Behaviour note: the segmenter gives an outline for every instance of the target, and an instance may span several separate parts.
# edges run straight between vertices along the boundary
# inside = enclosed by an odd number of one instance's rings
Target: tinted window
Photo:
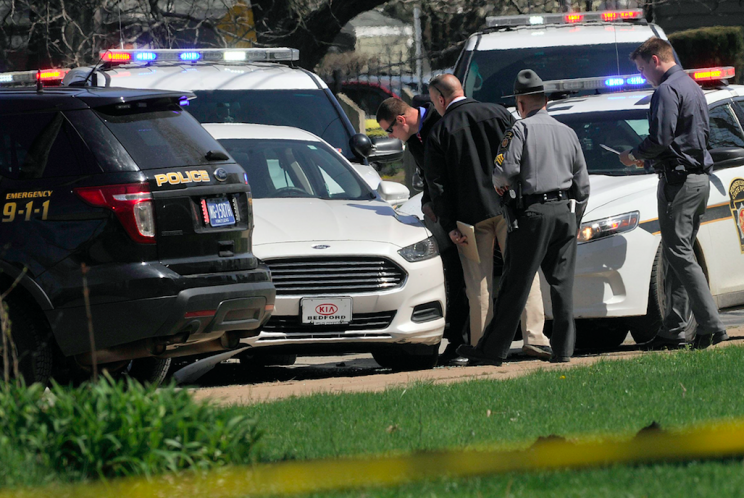
[[[590,174],[602,174],[619,176],[641,174],[648,173],[642,168],[624,166],[619,160],[618,155],[602,147],[604,145],[619,152],[630,149],[638,145],[648,134],[649,126],[645,111],[631,111],[627,112],[609,112],[560,115],[553,116],[558,120],[568,125],[576,132],[584,154]]]
[[[744,136],[736,118],[731,108],[727,105],[722,105],[710,109],[709,114],[710,131],[709,144],[710,149],[722,147],[744,147]]]
[[[0,176],[16,179],[31,179],[81,175],[91,172],[91,165],[79,138],[62,113],[31,114],[4,116],[0,121]]]
[[[323,143],[287,140],[251,139],[224,139],[219,142],[247,172],[254,198],[305,197],[312,197],[328,199],[369,199],[375,196],[364,182],[359,179],[348,164]]]
[[[129,104],[112,106],[95,110],[106,126],[117,138],[136,162],[140,169],[155,169],[173,167],[198,165],[208,163],[204,155],[210,150],[222,150],[218,144],[194,118],[175,104],[164,107],[160,106],[153,108],[151,104],[144,102],[136,102]]]
[[[203,123],[248,123],[291,126],[300,128],[316,135],[340,150],[345,157],[350,158],[354,157],[349,148],[350,136],[339,114],[323,90],[230,90],[196,91],[197,99],[190,101],[189,110],[197,120]]]
[[[627,57],[639,44],[605,44],[589,46],[569,46],[479,51],[475,51],[464,83],[465,95],[480,101],[502,103],[506,105],[514,105],[514,99],[501,97],[513,94],[513,85],[517,75],[523,69],[534,69],[543,81],[638,73],[634,63]]]

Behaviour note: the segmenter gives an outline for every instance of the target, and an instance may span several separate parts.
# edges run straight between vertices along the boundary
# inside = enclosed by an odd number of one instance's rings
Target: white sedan
[[[664,280],[656,202],[657,175],[642,168],[622,166],[615,153],[603,147],[621,151],[635,147],[648,133],[647,114],[652,90],[606,94],[552,101],[548,107],[550,114],[575,129],[581,143],[590,173],[591,193],[579,233],[574,294],[574,310],[577,321],[577,347],[613,347],[619,345],[630,331],[636,342],[647,342],[658,333],[664,310]],[[695,245],[696,255],[708,279],[713,296],[720,308],[744,304],[744,128],[744,87],[719,85],[712,89],[704,89],[710,112],[710,150],[716,164],[712,173],[709,202]],[[416,196],[398,210],[412,214],[420,213],[420,196]],[[546,315],[551,316],[549,296],[545,291]],[[687,332],[690,339],[694,333],[695,324],[691,319]]]
[[[444,328],[445,291],[441,260],[433,237],[416,217],[397,214],[389,203],[409,198],[406,187],[382,181],[375,192],[344,157],[315,135],[295,128],[242,124],[205,124],[206,128],[245,169],[252,189],[255,225],[253,245],[254,253],[269,265],[277,292],[275,309],[270,320],[258,335],[243,340],[253,361],[270,363],[265,357],[336,352],[370,352],[382,366],[398,369],[430,368],[435,365]]]

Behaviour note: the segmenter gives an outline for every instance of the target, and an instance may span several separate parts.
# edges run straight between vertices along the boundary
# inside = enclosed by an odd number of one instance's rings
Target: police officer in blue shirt
[[[553,352],[550,362],[569,362],[575,345],[575,328],[573,316],[573,287],[578,223],[589,195],[589,178],[583,153],[575,132],[549,115],[546,109],[547,100],[542,81],[534,71],[527,69],[519,73],[514,86],[518,112],[523,119],[516,122],[511,130],[507,131],[499,147],[494,166],[493,182],[498,194],[507,198],[510,191],[522,192],[516,196],[522,201],[510,207],[513,229],[508,235],[504,271],[500,288],[494,303],[495,313],[482,338],[475,348],[464,344],[456,350],[472,364],[500,365],[507,355],[516,333],[521,311],[525,305],[532,280],[540,267],[550,287],[554,318],[551,345]]]
[[[707,149],[709,133],[708,107],[702,90],[675,62],[672,47],[667,41],[654,37],[643,43],[630,56],[643,76],[656,87],[650,105],[649,134],[637,147],[620,155],[621,162],[627,166],[642,164],[644,160],[651,161],[660,178],[657,191],[658,211],[665,278],[666,308],[661,329],[656,338],[642,347],[646,349],[674,349],[686,346],[685,332],[690,307],[698,325],[693,347],[704,348],[728,338],[702,269],[695,259],[693,247],[700,224],[700,217],[704,214],[709,196],[709,173],[714,163]]]

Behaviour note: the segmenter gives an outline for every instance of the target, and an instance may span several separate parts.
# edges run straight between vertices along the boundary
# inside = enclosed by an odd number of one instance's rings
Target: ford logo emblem
[[[223,168],[217,168],[213,173],[215,178],[219,181],[226,181],[228,176],[228,175],[227,171]]]
[[[329,245],[324,245],[321,244],[317,245],[313,245],[312,248],[315,249],[326,249],[330,247]]]

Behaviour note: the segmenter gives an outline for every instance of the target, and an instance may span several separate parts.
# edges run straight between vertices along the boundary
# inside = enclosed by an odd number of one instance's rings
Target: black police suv
[[[46,382],[51,375],[68,376],[71,371],[83,372],[95,363],[112,371],[125,369],[142,380],[159,381],[166,374],[169,358],[234,348],[241,338],[256,334],[273,309],[275,294],[268,268],[252,254],[252,201],[246,173],[180,104],[193,94],[150,90],[74,88],[62,87],[50,89],[19,89],[0,91],[0,293],[5,293],[14,350],[6,346],[3,357],[8,366],[17,352],[19,370],[28,382]]]

